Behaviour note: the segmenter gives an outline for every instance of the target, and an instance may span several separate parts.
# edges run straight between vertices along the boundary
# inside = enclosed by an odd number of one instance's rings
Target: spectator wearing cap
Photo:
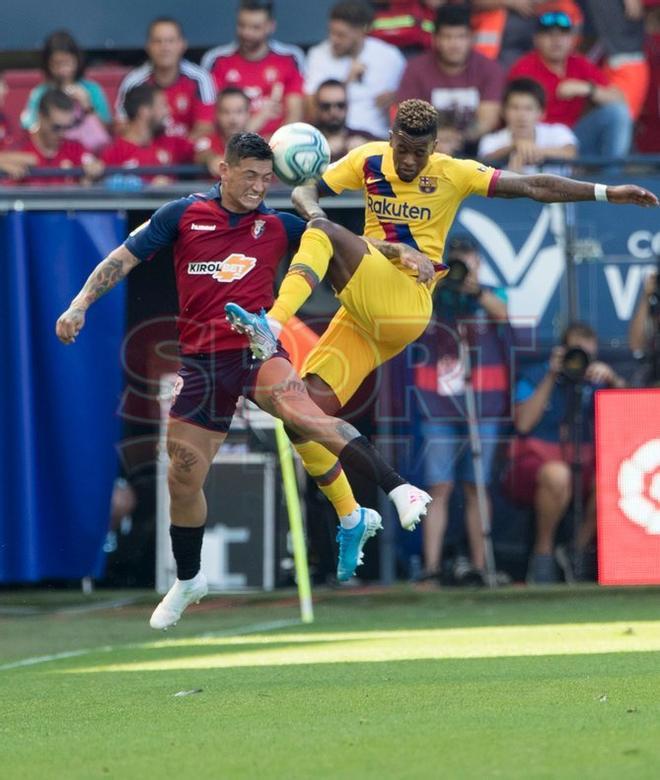
[[[309,49],[304,90],[307,97],[308,115],[313,115],[314,95],[321,84],[329,79],[339,80],[346,85],[348,98],[347,124],[356,130],[370,133],[378,138],[385,138],[389,130],[389,120],[388,111],[396,96],[396,91],[405,66],[405,59],[397,48],[367,35],[373,16],[371,6],[362,0],[342,0],[330,10],[328,39]]]
[[[251,130],[250,123],[250,101],[246,94],[240,88],[229,86],[219,92],[216,105],[215,133],[201,137],[195,142],[196,161],[207,166],[216,179],[220,177],[219,164],[224,158],[226,145],[232,135]]]
[[[304,62],[304,54],[298,47],[282,43],[271,38],[275,31],[274,4],[266,0],[240,0],[236,23],[236,40],[230,44],[216,47],[208,51],[202,58],[202,66],[211,73],[218,89],[230,86],[241,89],[250,99],[250,129],[268,138],[280,125],[300,121],[303,117],[303,82],[301,73]]]
[[[463,137],[463,146],[475,148],[479,138],[497,128],[500,116],[500,103],[505,81],[504,72],[499,64],[473,50],[470,23],[470,10],[463,6],[446,6],[439,9],[436,15],[432,50],[410,60],[403,75],[398,92],[398,101],[417,98],[431,102],[440,113],[451,112],[459,122]]]
[[[516,172],[528,174],[537,172],[546,159],[573,159],[577,152],[577,139],[569,127],[559,123],[551,124],[540,121],[545,108],[545,92],[539,83],[531,79],[522,78],[510,81],[505,90],[503,105],[503,115],[505,127],[493,133],[485,135],[480,142],[478,152],[479,159],[490,159],[499,163],[506,162],[506,167]],[[543,167],[545,172],[560,173],[561,169]]]
[[[603,71],[583,56],[575,53],[575,32],[570,18],[565,12],[547,12],[538,17],[534,40],[535,50],[524,56],[515,63],[509,74],[510,79],[525,77],[538,81],[544,88],[547,100],[545,121],[549,123],[562,123],[571,128],[578,137],[580,155],[598,155],[608,158],[623,158],[629,153],[632,133],[632,122],[630,113],[620,90],[610,85]]]
[[[152,84],[163,90],[170,108],[167,132],[171,135],[186,136],[193,140],[212,131],[216,92],[212,77],[206,70],[184,58],[187,42],[180,22],[170,17],[158,17],[151,22],[148,29],[146,47],[148,62],[129,72],[120,84],[116,104],[116,114],[120,123],[126,121],[124,100],[129,90],[142,84]]]
[[[465,499],[465,519],[473,571],[467,574],[472,578],[484,569],[484,545],[477,498],[476,481],[467,420],[466,397],[466,367],[460,355],[458,328],[464,328],[473,359],[472,384],[475,394],[485,482],[492,481],[493,462],[502,430],[511,417],[509,390],[509,368],[510,332],[505,289],[483,286],[479,281],[481,257],[478,246],[469,235],[455,237],[448,242],[444,256],[451,269],[434,294],[434,313],[429,326],[416,347],[415,381],[422,420],[424,480],[433,499],[423,526],[425,572],[429,577],[440,574],[444,536],[447,527],[449,498],[456,483],[461,482]]]
[[[314,125],[321,131],[328,141],[330,148],[332,161],[339,159],[353,149],[367,142],[377,140],[374,136],[367,132],[354,130],[346,125],[348,109],[346,87],[341,81],[330,79],[320,85],[314,97],[315,114]]]
[[[26,106],[21,115],[21,126],[28,131],[38,120],[38,109],[39,103],[46,90],[53,88],[59,89],[66,93],[74,101],[75,121],[74,125],[67,133],[67,139],[80,142],[87,150],[97,152],[111,140],[108,131],[112,118],[106,97],[102,88],[98,83],[84,78],[84,55],[74,38],[67,31],[56,31],[46,38],[41,54],[44,82],[36,86],[30,93]]]

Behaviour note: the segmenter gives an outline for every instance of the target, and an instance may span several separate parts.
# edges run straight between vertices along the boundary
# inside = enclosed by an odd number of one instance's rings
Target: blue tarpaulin
[[[54,324],[96,264],[126,236],[125,217],[116,213],[18,212],[0,216],[0,297],[2,314],[0,380],[0,582],[26,582],[52,578],[76,578],[96,573],[108,521],[112,485],[117,472],[116,446],[120,431],[117,409],[122,385],[120,347],[124,330],[124,291],[120,288],[105,296],[89,311],[87,324],[73,346],[64,346],[55,337]]]

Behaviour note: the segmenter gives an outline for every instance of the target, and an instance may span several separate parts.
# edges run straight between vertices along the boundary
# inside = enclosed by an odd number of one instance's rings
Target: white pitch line
[[[25,667],[38,665],[64,659],[82,656],[95,653],[110,652],[121,649],[147,649],[156,643],[160,647],[170,643],[174,646],[178,643],[179,639],[155,640],[153,642],[131,643],[116,645],[110,645],[63,652],[47,655],[32,657],[0,665],[0,672]],[[216,632],[206,632],[197,636],[185,637],[180,638],[187,641],[197,639],[202,639],[227,636],[238,636],[275,630],[301,624],[300,619],[283,620],[257,623]]]

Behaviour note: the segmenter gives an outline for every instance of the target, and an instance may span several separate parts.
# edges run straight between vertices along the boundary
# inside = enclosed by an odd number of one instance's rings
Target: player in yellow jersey
[[[228,312],[234,325],[248,334],[256,356],[267,356],[275,347],[277,334],[327,273],[342,305],[306,361],[302,373],[311,396],[326,413],[333,414],[345,405],[371,371],[404,349],[424,331],[432,314],[431,289],[446,271],[442,258],[445,241],[460,203],[469,195],[510,198],[526,197],[543,202],[601,200],[621,204],[658,206],[657,197],[641,187],[626,185],[611,187],[545,174],[523,176],[434,152],[438,118],[434,107],[420,99],[401,102],[388,141],[363,144],[329,167],[320,180],[294,189],[292,198],[295,207],[310,222],[272,308],[265,317]],[[336,458],[315,442],[294,442],[306,468],[333,503],[343,523],[349,508],[357,506]],[[364,240],[328,220],[318,201],[321,196],[339,194],[347,189],[362,189],[366,198]],[[408,485],[403,484],[389,492],[405,528],[413,528],[425,512],[430,497],[420,491],[411,496]]]

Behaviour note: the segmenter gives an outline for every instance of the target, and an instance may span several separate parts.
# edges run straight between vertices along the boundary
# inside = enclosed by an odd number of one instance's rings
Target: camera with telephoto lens
[[[444,286],[448,289],[454,292],[459,292],[469,272],[468,265],[460,258],[455,256],[448,258],[446,262],[449,270],[443,281]]]
[[[584,381],[587,369],[591,361],[591,357],[585,350],[580,347],[572,347],[567,349],[563,357],[561,373],[569,382],[578,383]]]

